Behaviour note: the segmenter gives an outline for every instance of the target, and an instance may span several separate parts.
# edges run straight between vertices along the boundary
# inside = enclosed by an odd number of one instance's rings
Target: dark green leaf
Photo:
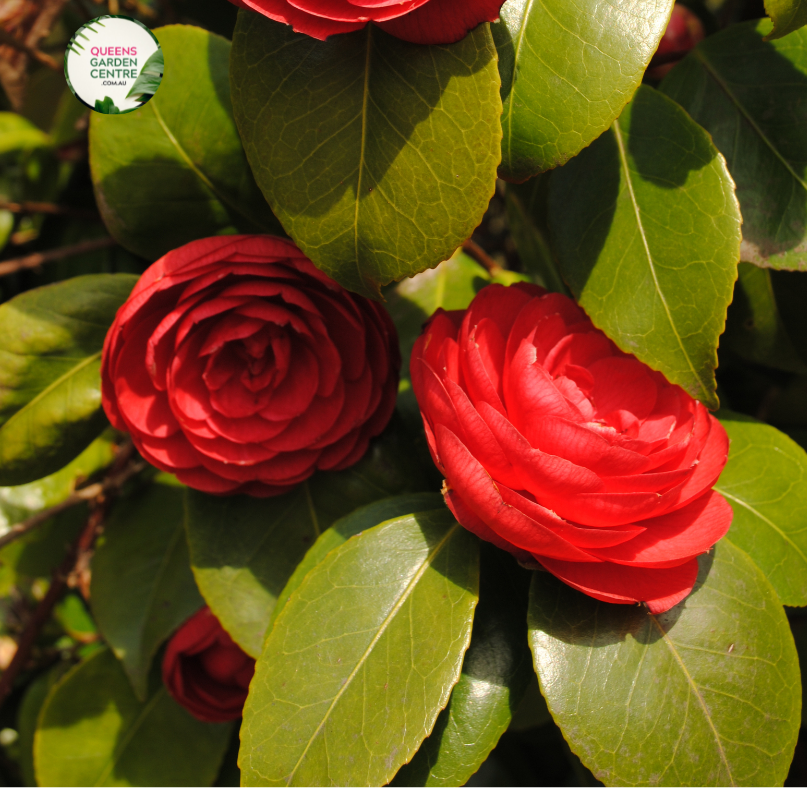
[[[189,490],[186,497],[186,525],[193,569],[199,589],[213,611],[236,642],[255,659],[260,655],[264,637],[278,597],[294,571],[321,532],[360,506],[398,493],[417,490],[422,474],[410,457],[405,434],[389,428],[382,437],[372,443],[367,455],[351,469],[334,473],[320,473],[287,494],[265,500],[245,496],[217,497]]]
[[[94,107],[96,112],[108,115],[113,114],[115,115],[122,114],[120,109],[115,105],[113,99],[107,96],[103,99],[96,99]]]
[[[771,270],[740,262],[738,267],[739,275],[734,294],[734,298],[728,310],[725,333],[721,339],[721,347],[726,346],[749,361],[792,372],[807,373],[807,366],[799,357],[787,333],[780,313],[771,278]]]
[[[191,572],[183,518],[184,488],[173,484],[161,484],[159,476],[154,483],[120,500],[115,507],[97,546],[92,565],[92,605],[100,630],[122,664],[138,697],[145,701],[151,661],[158,647],[188,618],[204,605]]]
[[[162,50],[158,49],[146,61],[129,93],[127,94],[127,98],[137,95],[149,94],[152,95],[159,89],[162,79],[164,70],[164,58]]]
[[[762,267],[807,271],[807,107],[802,103],[807,87],[807,30],[802,29],[782,39],[766,43],[762,38],[772,30],[770,20],[737,24],[701,42],[664,80],[659,88],[683,106],[711,134],[718,149],[724,155],[737,188],[743,219],[742,259]]]
[[[550,226],[562,275],[593,321],[626,352],[630,352],[711,408],[718,408],[714,375],[716,350],[737,275],[741,219],[730,175],[709,137],[680,107],[644,85],[610,130],[567,165],[553,172],[550,187]]]
[[[548,198],[550,174],[543,174],[519,185],[508,185],[506,198],[508,217],[512,235],[525,268],[541,286],[553,292],[569,295],[568,288],[562,279],[555,259],[551,250],[548,223]]]
[[[394,519],[361,534],[330,553],[306,578],[278,617],[258,662],[245,709],[239,764],[245,786],[376,786],[386,784],[431,731],[458,678],[470,634],[478,594],[479,540],[461,528],[445,508]]]
[[[735,513],[728,536],[732,542],[744,550],[764,573],[784,604],[794,606],[807,606],[807,455],[803,449],[777,429],[749,417],[721,409],[720,419],[731,440],[729,460],[715,488],[726,497]]]
[[[400,786],[424,786],[457,787],[463,785],[485,760],[507,728],[534,675],[525,638],[528,574],[519,568],[512,557],[484,542],[481,546],[480,601],[474,616],[471,644],[466,652],[460,677],[453,690],[447,707],[440,715],[431,734],[424,742],[412,760],[398,772],[392,784]]]
[[[291,595],[302,583],[307,574],[322,561],[333,550],[340,546],[350,538],[391,519],[417,512],[422,512],[439,507],[442,503],[442,497],[435,493],[404,494],[403,495],[380,500],[359,508],[349,515],[338,520],[329,528],[322,532],[293,573],[278,597],[276,606],[271,615],[268,631],[274,623]]]
[[[701,569],[695,590],[685,601],[664,614],[652,616],[642,607],[605,604],[576,591],[544,572],[534,574],[529,617],[529,637],[542,690],[554,717],[573,750],[596,777],[611,786],[777,786],[783,783],[790,765],[800,723],[800,676],[793,639],[784,611],[766,578],[745,553],[724,538],[709,555],[700,557]]]
[[[380,286],[430,268],[451,256],[477,226],[494,192],[501,142],[499,83],[495,49],[488,25],[481,25],[460,42],[446,46],[418,46],[399,40],[370,25],[358,32],[329,37],[324,43],[247,10],[239,13],[233,44],[232,80],[235,115],[255,177],[285,229],[314,263],[346,288],[380,300]]]
[[[106,419],[101,407],[100,374],[101,351],[106,333],[118,309],[126,300],[137,280],[136,276],[119,274],[78,277],[20,294],[0,307],[0,484],[17,485],[39,479],[60,469],[87,447],[106,427]]]
[[[604,3],[599,0],[579,0],[573,4],[562,0],[509,0],[501,9],[501,22],[492,27],[499,53],[504,109],[501,177],[517,183],[567,162],[606,130],[619,115],[642,80],[643,74],[665,30],[674,0],[620,0]]]
[[[807,25],[807,0],[765,0],[765,11],[771,18],[774,24],[774,30],[765,38],[768,40],[780,38],[802,27]]]
[[[213,783],[228,743],[232,725],[199,722],[174,701],[163,687],[155,688],[145,704],[136,698],[121,667],[109,649],[95,654],[67,673],[51,691],[40,714],[34,745],[34,756],[37,781],[41,787],[97,787],[124,786],[147,787],[204,787]]]
[[[171,26],[155,29],[169,66],[158,94],[143,106],[123,116],[92,114],[90,134],[90,161],[98,205],[110,233],[127,249],[145,258],[154,260],[168,251],[196,239],[218,234],[270,232],[283,234],[252,178],[232,115],[228,72],[230,44],[222,38],[192,26]]]

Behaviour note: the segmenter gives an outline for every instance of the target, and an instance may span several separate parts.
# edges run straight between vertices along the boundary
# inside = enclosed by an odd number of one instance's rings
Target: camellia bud
[[[651,61],[647,76],[654,79],[661,79],[691,50],[705,37],[704,27],[698,16],[681,4],[676,3],[673,9],[672,15],[658,48]]]

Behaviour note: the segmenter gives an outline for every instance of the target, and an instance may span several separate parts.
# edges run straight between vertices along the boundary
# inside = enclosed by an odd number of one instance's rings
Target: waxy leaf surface
[[[807,453],[789,437],[773,427],[746,416],[721,409],[720,419],[730,438],[729,460],[715,487],[729,502],[734,514],[728,538],[749,555],[767,577],[783,604],[793,606],[807,606]]]
[[[418,46],[399,40],[370,25],[358,32],[333,36],[322,42],[252,12],[241,11],[233,40],[232,82],[235,117],[256,179],[284,228],[314,264],[350,290],[380,299],[380,286],[433,267],[452,255],[479,223],[494,192],[501,140],[499,81],[495,48],[488,24],[481,25],[460,42],[445,46]]]
[[[184,527],[183,488],[179,485],[162,483],[158,480],[118,501],[98,542],[92,564],[92,610],[102,634],[122,664],[138,697],[142,700],[146,698],[149,669],[155,651],[181,624],[204,605],[191,572]]]
[[[743,551],[724,538],[709,555],[700,558],[700,574],[693,594],[665,614],[651,615],[642,607],[613,605],[596,601],[541,572],[535,574],[531,590],[529,636],[537,672],[548,706],[574,752],[598,779],[611,786],[781,786],[791,763],[801,717],[801,681],[793,638],[782,606],[762,572]]]
[[[118,309],[126,300],[137,279],[134,275],[116,274],[83,276],[34,289],[19,295],[0,306],[0,471],[0,484],[19,485],[42,478],[60,469],[82,452],[105,428],[107,421],[101,408],[100,367],[103,341]]]
[[[123,116],[92,114],[90,130],[90,161],[97,202],[109,232],[127,249],[151,261],[176,248],[201,237],[238,232],[283,234],[254,181],[233,119],[228,76],[230,42],[197,27],[178,25],[155,29],[165,57],[165,73],[156,95],[143,106]]]
[[[95,654],[67,673],[51,691],[41,711],[34,743],[34,758],[37,782],[43,787],[206,787],[211,785],[227,746],[233,724],[200,723],[173,700],[163,686],[154,687],[145,704],[136,697],[122,668],[111,651],[107,649]]]
[[[735,183],[743,217],[742,259],[764,268],[807,270],[807,108],[803,102],[807,88],[807,29],[803,29],[768,43],[762,38],[772,30],[770,20],[736,24],[702,41],[664,80],[659,88],[684,107],[697,122],[707,129],[724,157]]]
[[[260,655],[265,634],[278,597],[294,571],[318,536],[338,519],[365,504],[413,489],[421,477],[419,465],[411,465],[403,435],[389,429],[382,437],[372,443],[367,455],[353,467],[342,472],[317,474],[287,494],[265,499],[242,496],[218,497],[188,489],[186,496],[186,527],[194,575],[203,596],[230,635],[247,653],[256,658]]]
[[[244,712],[239,760],[243,786],[377,786],[386,784],[429,735],[459,676],[470,635],[479,582],[479,540],[464,530],[444,508],[393,519],[352,539],[333,551],[307,576],[278,617],[257,664]]]
[[[774,23],[774,30],[767,36],[768,40],[780,38],[802,27],[807,25],[807,0],[765,0],[765,10]]]
[[[718,408],[714,375],[717,345],[737,275],[741,218],[730,175],[706,132],[677,105],[644,85],[611,128],[571,162],[554,172],[550,183],[549,220],[561,273],[592,321],[625,351],[631,353],[711,408]]]
[[[396,786],[461,787],[480,766],[495,747],[525,695],[530,680],[534,680],[529,650],[525,637],[528,573],[519,568],[512,557],[484,541],[480,547],[480,601],[474,616],[471,644],[466,652],[460,677],[452,692],[448,705],[440,715],[430,736],[425,740],[412,760],[399,771],[392,784]]]
[[[575,0],[508,0],[501,9],[501,21],[492,27],[499,55],[504,108],[501,177],[518,183],[567,162],[606,130],[618,116],[635,91],[668,23],[674,0]]]

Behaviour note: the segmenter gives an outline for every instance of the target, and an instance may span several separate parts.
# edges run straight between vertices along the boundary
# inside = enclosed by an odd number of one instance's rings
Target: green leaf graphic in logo
[[[121,111],[115,105],[112,99],[108,95],[102,100],[96,100],[94,107],[95,111],[107,114],[121,114]]]
[[[155,94],[161,83],[164,70],[164,58],[161,50],[156,50],[148,59],[144,65],[132,88],[127,95],[127,98],[140,95],[142,103],[146,102]]]

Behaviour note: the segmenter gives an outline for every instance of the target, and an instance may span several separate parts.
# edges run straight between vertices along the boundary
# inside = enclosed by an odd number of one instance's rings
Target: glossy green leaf
[[[90,161],[97,202],[110,233],[127,249],[147,259],[156,259],[168,251],[196,239],[218,234],[271,232],[283,234],[252,178],[232,115],[228,72],[230,45],[225,39],[198,28],[178,25],[155,29],[168,66],[157,95],[143,106],[123,116],[91,114],[90,139]]]
[[[529,634],[537,673],[550,710],[573,750],[598,779],[611,786],[777,786],[783,783],[792,759],[801,717],[801,681],[793,638],[783,608],[762,572],[743,551],[724,538],[709,555],[701,556],[699,580],[693,593],[682,603],[664,614],[652,616],[642,607],[604,604],[572,589],[546,573],[536,572],[531,590]]]
[[[104,339],[118,309],[126,300],[137,280],[136,276],[119,274],[79,277],[28,291],[0,306],[0,484],[17,485],[36,480],[60,469],[87,447],[105,428],[107,422],[101,407],[100,372],[101,353]]]
[[[774,24],[773,30],[766,38],[767,40],[778,39],[802,27],[807,25],[807,0],[765,0],[765,11],[771,18]]]
[[[508,185],[506,195],[507,209],[511,232],[526,271],[542,286],[552,292],[569,295],[569,289],[563,281],[552,251],[548,223],[548,199],[551,174],[543,174],[519,185]]]
[[[680,107],[644,85],[610,130],[568,164],[552,173],[549,201],[550,226],[562,275],[595,324],[627,352],[632,353],[711,408],[718,408],[714,370],[717,363],[716,350],[737,275],[741,219],[730,175],[709,137]]]
[[[776,429],[750,417],[721,409],[720,419],[730,438],[729,460],[715,487],[729,502],[735,514],[727,537],[749,555],[766,576],[784,604],[794,606],[807,606],[807,453],[791,439]]]
[[[379,287],[432,267],[451,256],[479,223],[494,192],[501,142],[499,83],[495,49],[488,24],[480,26],[459,43],[445,46],[418,46],[399,40],[368,24],[363,30],[319,41],[250,11],[241,11],[233,39],[232,81],[235,116],[255,177],[284,228],[314,263],[346,288],[381,300]]]
[[[260,655],[265,634],[278,597],[294,571],[321,532],[358,507],[389,496],[417,489],[422,476],[419,466],[411,460],[405,434],[393,429],[372,443],[367,455],[353,467],[341,472],[317,474],[287,494],[267,499],[258,499],[246,496],[217,497],[188,489],[186,497],[186,526],[194,575],[202,595],[231,636],[245,651],[256,658]]]
[[[725,333],[721,338],[721,347],[726,346],[749,361],[791,372],[807,373],[807,366],[799,357],[786,331],[774,290],[770,270],[741,262],[738,267],[739,275],[732,302],[728,310]]]
[[[419,493],[398,496],[380,500],[356,509],[353,513],[338,520],[330,527],[322,532],[294,571],[278,597],[276,606],[271,615],[269,630],[274,623],[292,594],[302,583],[307,574],[322,561],[333,550],[345,543],[348,539],[391,519],[417,512],[438,508],[443,502],[441,495],[434,493]]]
[[[162,50],[157,50],[149,57],[143,66],[133,86],[127,95],[127,98],[137,95],[153,95],[159,89],[162,79],[164,71],[164,58]]]
[[[199,722],[174,701],[162,686],[155,687],[145,704],[136,698],[121,667],[110,650],[103,650],[84,661],[65,675],[51,691],[41,711],[34,743],[34,757],[37,782],[43,787],[203,787],[212,784],[226,749],[232,725]]]
[[[183,506],[184,488],[169,484],[160,484],[159,476],[154,483],[120,500],[116,505],[98,542],[92,564],[92,608],[102,634],[121,662],[138,697],[145,701],[150,665],[156,650],[182,623],[204,605],[193,577],[185,535]]]
[[[735,183],[743,217],[742,259],[761,267],[807,271],[807,110],[802,102],[807,88],[807,30],[802,29],[782,39],[766,43],[762,38],[772,30],[770,20],[736,24],[700,43],[662,82],[660,89],[683,106],[709,133],[725,158]]]
[[[508,181],[520,182],[565,163],[603,133],[619,115],[642,80],[643,74],[666,28],[674,0],[579,0],[573,4],[562,0],[508,0],[501,9],[501,21],[492,27],[500,59],[504,108],[501,176]]]
[[[447,508],[396,518],[363,533],[332,552],[306,578],[278,617],[258,662],[244,711],[239,760],[243,786],[376,786],[386,784],[431,731],[460,674],[478,596],[479,540],[459,526]]]
[[[463,785],[485,760],[509,725],[534,675],[525,636],[527,597],[529,574],[520,568],[512,557],[489,544],[481,543],[480,601],[474,616],[471,643],[465,655],[461,674],[446,708],[440,715],[433,730],[410,762],[399,771],[392,784],[397,786],[456,787]]]

